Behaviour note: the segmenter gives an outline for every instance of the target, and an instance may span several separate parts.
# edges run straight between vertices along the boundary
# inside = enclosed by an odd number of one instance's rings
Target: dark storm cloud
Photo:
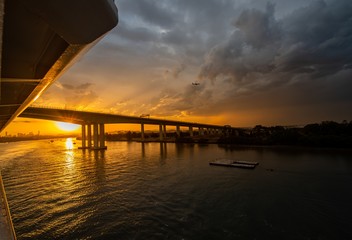
[[[160,57],[165,57],[170,58],[170,51],[176,53],[171,57],[188,62],[200,61],[205,49],[208,49],[216,43],[219,39],[223,39],[227,34],[228,27],[232,24],[230,21],[223,22],[227,19],[233,18],[234,11],[234,4],[232,0],[225,0],[221,1],[215,0],[209,0],[200,2],[193,0],[178,0],[174,1],[168,0],[160,1],[140,0],[118,1],[121,19],[117,28],[113,30],[112,34],[116,39],[120,39],[133,42],[124,42],[125,47],[133,51],[137,44],[144,46],[143,52],[149,49],[148,56],[150,57],[154,54]]]
[[[88,52],[81,65],[74,65],[76,71],[62,77],[62,87],[70,91],[57,92],[58,100],[91,105],[98,102],[104,107],[129,114],[133,112],[138,115],[147,112],[155,116],[176,116],[184,113],[198,115],[218,115],[248,110],[255,111],[263,109],[284,109],[306,107],[306,113],[313,112],[318,108],[332,114],[336,114],[336,105],[352,106],[351,84],[352,64],[352,1],[348,0],[273,0],[267,1],[253,0],[118,0],[120,23],[104,39]],[[85,86],[79,84],[82,79],[86,82],[94,82],[94,86]],[[201,83],[197,87],[191,84],[197,80]],[[71,75],[79,81],[70,81]]]
[[[153,98],[150,103],[151,114],[157,116],[161,116],[165,115],[172,116],[178,116],[186,113],[186,115],[191,115],[195,112],[202,112],[206,108],[212,103],[212,91],[206,90],[204,86],[193,86],[191,85],[184,88],[183,91],[177,91],[173,89],[164,88],[159,95]]]
[[[125,21],[121,20],[119,24],[118,33],[117,31],[118,36],[123,37],[131,41],[139,42],[143,42],[143,43],[157,40],[157,35],[147,27],[142,27],[138,26],[136,27],[128,25]]]
[[[247,10],[243,11],[236,21],[234,22],[234,26],[238,28],[242,32],[244,37],[243,41],[255,49],[259,49],[279,41],[281,33],[279,24],[274,17],[274,5],[269,3],[267,5],[266,12],[262,12],[258,10],[254,9]]]
[[[166,1],[150,0],[131,0],[127,1],[123,1],[119,4],[119,8],[124,11],[128,11],[132,16],[152,25],[158,26],[164,28],[168,28],[174,25],[175,21],[175,17],[170,10],[165,2]]]
[[[274,19],[274,6],[269,4],[265,12],[253,9],[244,11],[235,22],[236,29],[227,41],[214,47],[207,56],[200,73],[201,78],[215,79],[221,76],[228,76],[234,81],[246,82],[259,80],[254,77],[256,72],[261,79],[265,78],[269,81],[283,81],[288,83],[300,74],[304,74],[304,79],[319,78],[331,75],[342,70],[352,63],[352,49],[351,45],[352,39],[352,1],[345,1],[317,1],[306,7],[297,10],[287,17],[279,21]],[[277,76],[285,76],[287,79],[277,79]]]

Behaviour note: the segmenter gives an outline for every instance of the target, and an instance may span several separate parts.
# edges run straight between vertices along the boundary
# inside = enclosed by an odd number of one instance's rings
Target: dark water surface
[[[249,148],[239,147],[230,149],[213,145],[186,145],[147,143],[107,142],[108,150],[99,152],[78,150],[79,140],[75,146],[65,139],[52,142],[46,140],[0,144],[0,165],[18,239],[232,239],[352,239],[352,152],[344,150],[316,150],[280,148]],[[253,170],[209,166],[208,162],[218,158],[226,158],[260,162],[259,166]]]

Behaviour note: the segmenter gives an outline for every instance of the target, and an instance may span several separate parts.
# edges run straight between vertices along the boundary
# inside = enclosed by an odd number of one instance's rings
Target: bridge
[[[118,24],[118,11],[113,0],[63,0],[57,1],[37,0],[33,1],[21,0],[0,0],[0,128],[0,132],[29,106],[62,74],[80,57],[93,46],[109,31]],[[0,174],[0,239],[16,239],[15,233]]]
[[[223,126],[219,125],[180,121],[140,117],[115,114],[102,113],[64,109],[60,109],[40,107],[28,107],[18,116],[21,117],[39,119],[58,121],[72,123],[81,125],[82,135],[82,149],[86,148],[95,150],[106,149],[105,142],[105,124],[139,124],[141,128],[141,140],[145,142],[145,125],[155,125],[159,126],[159,140],[164,142],[166,135],[166,126],[175,126],[176,135],[180,138],[181,134],[180,128],[184,127],[188,128],[189,134],[192,138],[194,133],[194,128],[198,128],[199,135],[210,134],[218,134],[227,133],[237,130],[227,125]]]
[[[117,25],[118,19],[118,11],[113,0],[66,0],[54,1],[38,0],[34,1],[18,0],[0,0],[0,71],[1,75],[0,84],[0,132],[35,100],[62,74],[79,58],[90,48],[96,44],[105,34]]]

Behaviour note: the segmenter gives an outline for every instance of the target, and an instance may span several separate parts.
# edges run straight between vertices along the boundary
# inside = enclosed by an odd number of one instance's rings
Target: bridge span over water
[[[194,128],[197,128],[200,135],[217,133],[218,135],[236,130],[228,125],[225,126],[201,123],[179,121],[145,117],[128,116],[124,115],[93,112],[66,109],[62,109],[39,107],[29,107],[18,116],[20,117],[31,118],[67,122],[81,125],[82,133],[82,148],[99,149],[106,149],[105,142],[105,124],[139,124],[141,128],[141,140],[145,141],[145,133],[144,129],[145,125],[159,125],[159,137],[160,141],[164,141],[166,134],[166,126],[174,126],[176,131],[177,137],[181,135],[180,127],[187,127],[190,135],[192,138]]]

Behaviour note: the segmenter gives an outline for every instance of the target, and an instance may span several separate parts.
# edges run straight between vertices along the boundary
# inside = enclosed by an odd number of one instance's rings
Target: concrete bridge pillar
[[[163,133],[165,139],[167,136],[166,125],[163,125]]]
[[[204,129],[201,127],[199,127],[199,135],[202,136],[204,135]]]
[[[93,146],[89,145],[90,147],[90,149],[97,150],[103,150],[108,148],[105,145],[105,127],[104,123],[94,123],[93,126]],[[92,135],[90,134],[89,133],[91,130],[91,125],[89,125],[89,128],[88,135]],[[91,137],[92,136],[88,137],[91,138]]]
[[[93,149],[97,149],[99,148],[98,141],[99,137],[98,128],[98,123],[94,123],[93,126]]]
[[[92,131],[91,126],[91,124],[87,124],[87,139],[88,137],[87,141],[88,140],[87,144],[87,148],[91,148],[92,144],[92,134],[91,129]]]
[[[100,126],[99,133],[100,146],[98,147],[101,149],[106,149],[107,147],[105,145],[105,127],[104,123],[100,123],[99,126]]]
[[[205,135],[211,135],[211,129],[209,128],[207,128],[206,131],[207,134]]]
[[[163,141],[164,138],[162,137],[164,136],[163,131],[163,125],[160,124],[159,127],[159,135],[160,141]]]
[[[193,127],[191,126],[189,126],[189,131],[190,137],[193,137]]]
[[[145,124],[141,123],[141,140],[144,141],[145,140],[144,131],[144,125]]]
[[[178,124],[176,127],[176,131],[177,137],[180,137],[181,133],[180,132],[180,127]]]
[[[84,149],[86,148],[86,126],[87,125],[83,124],[81,126],[82,133],[81,138],[82,144],[81,148]]]

